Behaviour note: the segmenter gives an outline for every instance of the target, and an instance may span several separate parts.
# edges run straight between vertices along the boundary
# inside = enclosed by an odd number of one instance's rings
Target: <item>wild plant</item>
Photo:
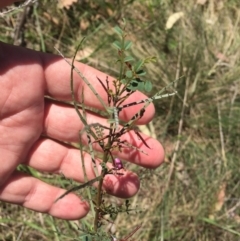
[[[111,222],[110,219],[122,212],[131,212],[130,204],[127,199],[124,205],[120,206],[116,206],[113,204],[106,204],[105,199],[107,194],[103,189],[103,182],[106,175],[124,175],[121,171],[124,167],[122,162],[118,157],[116,153],[121,152],[125,149],[133,149],[147,155],[147,153],[139,148],[124,140],[124,135],[132,130],[146,147],[151,151],[151,149],[147,142],[138,131],[136,124],[137,120],[143,117],[146,109],[153,101],[163,98],[175,95],[177,91],[168,92],[168,89],[172,87],[175,81],[166,86],[151,97],[141,100],[137,100],[127,104],[123,104],[134,92],[139,91],[151,92],[152,88],[152,83],[148,80],[143,79],[146,74],[144,69],[147,64],[155,61],[155,57],[149,57],[145,59],[136,61],[126,52],[132,47],[132,42],[126,39],[125,21],[121,27],[117,26],[113,29],[120,39],[113,43],[113,47],[117,50],[117,60],[116,62],[119,66],[119,74],[113,81],[111,87],[107,75],[105,79],[101,79],[96,75],[96,79],[101,85],[107,96],[107,104],[101,97],[86,77],[75,67],[74,62],[77,53],[82,44],[82,41],[77,48],[74,56],[72,62],[65,59],[71,67],[71,87],[72,101],[76,111],[84,127],[79,133],[79,148],[82,161],[82,166],[85,177],[85,183],[74,187],[70,189],[60,196],[56,201],[62,198],[71,192],[86,188],[87,186],[87,199],[90,204],[91,210],[94,214],[94,219],[91,227],[83,227],[84,235],[78,236],[84,240],[126,240],[134,234],[141,226],[136,227],[125,239],[117,239],[107,233],[102,232],[102,226],[104,221]],[[93,123],[89,124],[86,113],[87,107],[84,102],[84,92],[82,89],[81,103],[77,101],[74,93],[74,80],[73,75],[74,71],[80,76],[85,83],[86,87],[90,89],[104,109],[103,114],[108,120],[108,125],[105,126],[98,123]],[[87,180],[86,170],[84,162],[84,149],[82,137],[85,133],[88,141],[88,152],[90,153],[92,162],[96,177],[90,180]],[[142,107],[125,123],[119,120],[119,115],[122,110],[131,106],[138,105],[142,103]],[[100,146],[102,154],[100,163],[101,167],[100,174],[97,167],[96,158],[97,153],[92,146],[97,144]],[[112,163],[113,168],[108,168],[108,162]],[[96,189],[90,188],[90,186],[95,183]],[[79,109],[81,106],[81,112]]]

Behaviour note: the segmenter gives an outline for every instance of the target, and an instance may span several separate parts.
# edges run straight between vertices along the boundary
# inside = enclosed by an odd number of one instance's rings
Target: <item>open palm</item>
[[[26,174],[16,171],[16,167],[20,164],[26,164],[42,172],[57,173],[62,173],[67,177],[83,182],[84,178],[81,168],[81,161],[79,155],[79,150],[62,145],[56,140],[74,142],[78,142],[78,133],[84,126],[79,120],[74,108],[44,98],[45,94],[60,100],[71,100],[70,85],[70,66],[60,57],[0,43],[0,154],[0,200],[18,204],[37,211],[46,212],[57,217],[67,219],[77,219],[86,215],[88,211],[88,204],[72,193],[55,203],[56,198],[64,192],[62,189],[52,186]],[[162,162],[164,154],[162,147],[159,142],[143,135],[151,147],[148,156],[134,151],[130,153],[119,153],[119,157],[142,166],[153,168],[158,166]],[[127,171],[121,180],[117,176],[109,175],[105,179],[105,188],[111,194],[122,197],[129,197],[136,193],[139,187],[139,182],[136,175]],[[89,80],[102,98],[106,99],[105,94],[95,76],[103,79],[107,78],[105,74],[81,63],[75,64]],[[101,108],[101,106],[89,88],[84,88],[85,105],[96,108]],[[84,83],[77,75],[73,78],[77,97],[81,95]],[[138,123],[142,124],[147,123],[153,116],[155,108],[151,105],[144,116]],[[101,123],[106,126],[107,121],[101,117],[88,113],[88,122],[93,123]],[[122,112],[120,117],[124,120],[129,120],[134,110],[136,113],[136,107],[130,107]],[[90,156],[86,154],[87,175],[89,179],[94,178]],[[131,143],[136,144],[140,141],[133,135],[126,135],[125,139]],[[128,103],[136,99],[144,99],[144,94],[136,93],[129,98]]]

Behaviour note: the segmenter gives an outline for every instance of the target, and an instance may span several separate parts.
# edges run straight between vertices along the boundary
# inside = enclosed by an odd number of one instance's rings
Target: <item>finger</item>
[[[14,172],[13,174],[3,186],[1,186],[0,193],[0,200],[20,205],[38,212],[47,213],[55,217],[63,219],[74,220],[82,218],[88,213],[89,207],[86,201],[82,201],[80,198],[73,194],[67,195],[61,202],[53,203],[57,198],[63,191],[62,189],[49,185],[37,179],[18,172]]]
[[[42,94],[42,88],[45,88],[45,94],[57,99],[62,100],[71,101],[72,99],[70,87],[70,80],[71,66],[60,56],[39,52],[24,48],[3,43],[1,43],[1,48],[3,51],[2,59],[4,59],[3,65],[1,69],[3,73],[11,67],[12,68],[32,64],[32,71],[30,71],[26,77],[25,83],[31,80],[30,76],[34,76],[35,81],[41,88],[35,93]],[[107,75],[91,67],[81,63],[75,62],[76,67],[78,68],[89,81],[100,97],[107,103],[107,95],[103,88],[97,79],[97,77],[104,81],[105,81]],[[83,89],[85,98],[84,101],[85,105],[91,107],[99,109],[103,109],[103,107],[94,94],[79,76],[74,71],[74,90],[77,101],[81,99],[82,91]],[[142,119],[139,120],[139,125],[150,120],[154,114],[154,107],[152,103],[146,110],[145,115]],[[124,103],[129,103],[138,100],[146,99],[146,96],[136,90]],[[137,105],[137,106],[126,108],[122,111],[121,115],[129,119],[132,111],[141,109],[141,105]],[[24,76],[25,72],[24,73],[25,68],[19,68],[15,72]],[[109,82],[110,88],[114,89],[112,84],[113,78],[109,78]]]
[[[57,99],[66,100],[72,100],[70,88],[70,79],[71,67],[65,60],[58,56],[46,54],[41,54],[43,60],[45,72],[46,90],[46,94],[47,94]],[[97,77],[102,80],[104,84],[107,76],[108,75],[84,64],[75,61],[75,65],[82,73],[96,91],[98,96],[102,98],[106,104],[107,102],[107,94],[98,80]],[[82,90],[84,90],[84,105],[98,109],[103,109],[103,107],[95,95],[85,82],[74,72],[74,80],[73,82],[74,86],[75,98],[79,101],[81,100]],[[132,118],[132,112],[140,110],[142,105],[137,105],[126,108],[122,110],[121,116],[127,119]],[[154,114],[154,107],[152,103],[147,109],[144,117],[139,120],[139,124],[143,124],[150,121]],[[147,98],[145,95],[137,91],[131,95],[124,103],[125,104],[137,101],[138,100],[142,100]],[[108,77],[110,89],[114,90],[113,83],[113,77]]]
[[[67,147],[56,142],[52,140],[43,138],[36,143],[32,149],[29,156],[27,161],[24,163],[38,170],[43,172],[54,173],[62,173],[65,177],[73,179],[81,183],[85,182],[84,181],[84,173],[82,167],[82,159],[81,161],[79,150]],[[136,175],[132,173],[127,171],[122,172],[123,175],[107,175],[104,180],[104,189],[110,194],[120,197],[125,198],[133,196],[138,191],[139,187],[139,181]],[[85,152],[84,157],[84,162],[87,176],[87,180],[93,180],[96,176],[93,167],[91,156]],[[99,165],[99,174],[101,169]],[[99,161],[96,159],[97,163]]]
[[[46,135],[58,140],[72,142],[79,142],[79,131],[85,129],[74,109],[67,106],[63,106],[52,104],[48,104],[46,107],[45,115],[44,131]],[[130,148],[124,148],[123,151],[117,154],[119,158],[138,164],[145,167],[151,168],[155,168],[161,164],[164,158],[164,151],[162,145],[156,140],[145,135],[141,134],[143,138],[146,142],[150,148],[144,145],[144,144],[134,132],[131,131],[122,137],[122,140],[126,140],[128,142],[132,145],[140,148],[143,152]],[[104,126],[110,126],[106,119],[100,117],[89,113],[87,113],[87,119],[89,125],[98,123]],[[86,132],[83,132],[82,138],[84,144],[89,144],[86,136]],[[100,146],[94,143],[93,147],[101,152]],[[104,135],[108,135],[108,130],[106,130]]]
[[[1,0],[0,4],[0,8],[7,6],[15,2],[17,2],[17,0]],[[20,0],[18,0],[18,1],[19,1]]]

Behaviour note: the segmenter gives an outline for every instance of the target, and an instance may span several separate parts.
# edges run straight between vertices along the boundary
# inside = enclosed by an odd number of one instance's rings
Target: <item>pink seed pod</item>
[[[115,158],[114,161],[114,167],[118,170],[125,168],[123,166],[123,165],[122,161],[118,158]]]

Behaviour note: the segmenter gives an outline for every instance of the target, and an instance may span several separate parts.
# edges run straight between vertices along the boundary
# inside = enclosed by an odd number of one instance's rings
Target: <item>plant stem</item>
[[[103,168],[101,174],[101,178],[100,178],[97,190],[96,205],[95,213],[94,224],[94,230],[96,234],[98,230],[98,225],[100,213],[100,208],[102,201],[102,191],[103,181],[105,176],[108,172],[107,168]],[[108,152],[105,151],[104,153],[103,162],[106,163],[108,159]]]

